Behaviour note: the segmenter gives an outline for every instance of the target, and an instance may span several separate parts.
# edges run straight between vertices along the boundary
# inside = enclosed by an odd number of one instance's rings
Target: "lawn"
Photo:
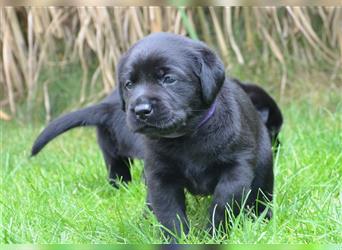
[[[35,158],[29,158],[30,146],[44,125],[29,125],[17,121],[1,122],[1,198],[0,243],[162,243],[163,239],[160,233],[160,226],[152,214],[148,213],[144,204],[146,191],[142,178],[142,162],[132,161],[133,182],[126,186],[121,186],[119,190],[114,189],[107,183],[105,166],[96,142],[94,129],[88,128],[76,129],[60,137],[51,143]],[[210,198],[187,195],[188,212],[191,225],[191,232],[187,237],[179,240],[183,243],[342,243],[342,147],[342,104],[340,94],[326,90],[315,94],[305,94],[300,99],[293,97],[293,101],[283,102],[281,106],[286,120],[280,137],[282,145],[278,154],[275,158],[275,199],[273,205],[274,217],[269,223],[259,220],[254,221],[246,216],[239,217],[234,227],[228,235],[211,236],[204,232]],[[320,96],[326,96],[322,102]]]

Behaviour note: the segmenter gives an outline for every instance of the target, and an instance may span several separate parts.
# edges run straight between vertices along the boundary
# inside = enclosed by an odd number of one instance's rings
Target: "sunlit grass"
[[[132,167],[133,181],[127,186],[123,186],[118,190],[114,189],[107,183],[105,166],[95,140],[95,131],[91,129],[78,129],[60,137],[47,146],[41,154],[34,158],[28,158],[31,144],[41,128],[34,128],[14,123],[1,123],[2,136],[1,155],[1,243],[162,243],[163,239],[160,234],[160,226],[152,214],[146,213],[145,202],[146,191],[142,178],[142,164],[135,161]],[[342,176],[341,130],[342,114],[340,105],[332,112],[324,108],[314,107],[304,102],[291,104],[284,107],[285,125],[281,136],[282,146],[275,162],[276,185],[275,190],[274,217],[268,224],[260,220],[255,221],[243,216],[240,223],[228,235],[212,237],[203,230],[206,223],[209,199],[188,195],[188,210],[191,226],[191,233],[187,238],[183,238],[180,242],[189,243],[334,243],[342,242],[341,232],[342,226],[341,204]]]

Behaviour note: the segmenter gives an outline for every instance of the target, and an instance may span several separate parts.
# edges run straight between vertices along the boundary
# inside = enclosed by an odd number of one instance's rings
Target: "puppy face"
[[[203,44],[181,36],[164,33],[156,33],[141,40],[133,46],[121,60],[118,67],[118,75],[119,87],[123,108],[127,114],[127,123],[132,131],[158,137],[171,137],[181,135],[193,130],[205,110],[211,105],[224,81],[224,70],[223,65],[216,55]]]

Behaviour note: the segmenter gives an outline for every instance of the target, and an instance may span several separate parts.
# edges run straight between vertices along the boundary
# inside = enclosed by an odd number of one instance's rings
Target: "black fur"
[[[109,177],[114,184],[117,177],[129,182],[131,178],[127,163],[129,158],[139,158],[145,160],[145,173],[148,190],[147,201],[159,220],[164,226],[179,235],[181,226],[187,232],[187,222],[184,189],[196,195],[213,195],[213,201],[209,213],[209,218],[213,218],[213,226],[218,226],[225,218],[225,210],[228,205],[235,215],[239,213],[241,202],[247,197],[247,205],[255,208],[256,213],[261,213],[265,208],[264,202],[272,200],[273,184],[272,153],[269,135],[273,131],[268,131],[264,123],[271,122],[267,128],[280,127],[282,120],[272,121],[274,107],[279,110],[276,104],[269,101],[269,95],[258,87],[250,88],[225,77],[222,62],[205,44],[180,36],[164,33],[157,33],[144,38],[135,45],[122,57],[118,69],[119,90],[116,90],[100,104],[63,116],[50,123],[38,138],[33,147],[32,154],[36,154],[54,137],[76,126],[97,126],[98,141],[103,153],[109,172]],[[269,111],[267,119],[263,122],[256,109],[263,101]],[[142,118],[136,113],[139,105],[143,107],[149,107],[153,110]],[[201,126],[197,126],[203,121],[212,105],[216,105],[213,115]],[[253,99],[253,91],[257,92],[257,98]]]
[[[269,95],[268,95],[266,91],[260,87],[254,84],[248,83],[243,83],[235,78],[234,81],[239,84],[239,86],[248,94],[251,99],[254,106],[257,110],[262,120],[268,129],[269,133],[272,143],[275,147],[276,150],[280,144],[278,137],[281,127],[283,123],[283,118],[281,112],[274,99]]]
[[[70,129],[81,126],[88,126],[105,125],[108,118],[113,112],[113,107],[108,104],[102,103],[97,105],[92,106],[76,111],[72,112],[61,117],[51,122],[47,128],[42,132],[36,140],[32,149],[32,156],[36,155],[46,144],[57,136],[65,132]]]

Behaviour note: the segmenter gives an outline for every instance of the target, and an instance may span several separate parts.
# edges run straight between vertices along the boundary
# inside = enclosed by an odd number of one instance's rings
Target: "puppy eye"
[[[133,83],[132,82],[128,80],[128,81],[125,82],[125,85],[124,85],[127,90],[131,90],[133,87]]]
[[[166,75],[163,79],[163,84],[172,84],[176,82],[176,81],[177,80],[172,77],[167,75],[167,77]]]

